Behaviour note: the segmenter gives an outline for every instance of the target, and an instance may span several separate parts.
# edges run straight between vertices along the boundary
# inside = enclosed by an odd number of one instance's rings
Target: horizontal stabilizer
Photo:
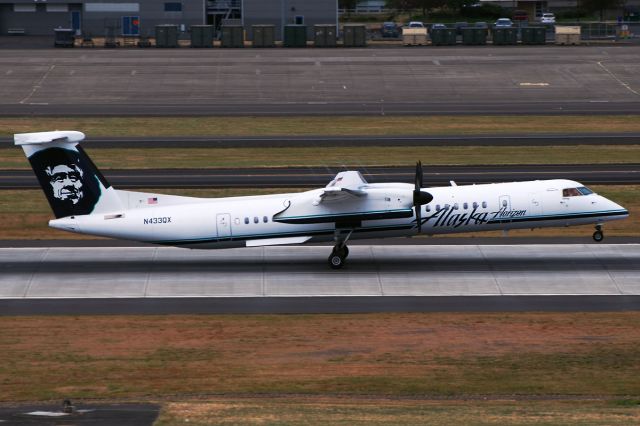
[[[272,246],[279,245],[287,245],[302,244],[308,241],[313,237],[310,236],[304,236],[300,237],[294,237],[276,238],[264,239],[250,240],[246,241],[246,247]]]
[[[80,142],[85,139],[84,133],[77,131],[49,131],[47,132],[40,132],[16,134],[14,136],[14,141],[15,145],[23,145],[42,144],[55,142],[68,143],[75,143]]]

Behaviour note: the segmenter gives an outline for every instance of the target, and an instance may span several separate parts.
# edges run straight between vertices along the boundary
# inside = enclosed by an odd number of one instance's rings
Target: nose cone
[[[615,213],[616,218],[622,219],[628,217],[629,213],[627,209],[613,201],[606,198],[602,197],[603,202],[606,207],[606,210]]]

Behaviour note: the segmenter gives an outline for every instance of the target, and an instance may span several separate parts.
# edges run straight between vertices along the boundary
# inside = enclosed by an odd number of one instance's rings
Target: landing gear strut
[[[604,237],[604,235],[602,231],[601,225],[596,225],[595,227],[596,231],[593,233],[592,237],[594,241],[599,242],[603,241]]]
[[[345,261],[349,254],[349,250],[346,243],[350,236],[353,231],[351,229],[347,235],[343,238],[340,230],[336,230],[334,239],[336,243],[328,259],[329,266],[333,269],[341,269],[344,265]]]

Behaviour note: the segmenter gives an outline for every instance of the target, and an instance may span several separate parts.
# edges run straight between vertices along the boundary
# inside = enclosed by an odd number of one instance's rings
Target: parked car
[[[528,21],[528,12],[525,10],[516,10],[513,12],[512,19],[514,21]]]
[[[556,21],[555,16],[553,13],[543,13],[541,17],[540,18],[540,22],[543,24],[555,24]]]
[[[485,22],[476,22],[474,25],[475,29],[476,28],[488,29],[488,24]]]
[[[384,22],[381,28],[381,33],[382,37],[392,37],[396,38],[399,37],[400,33],[398,26],[393,22]]]
[[[469,26],[470,25],[466,22],[456,22],[454,25],[457,34],[460,35],[462,34],[462,28],[465,28]]]
[[[513,27],[513,22],[508,18],[500,18],[495,22],[494,27],[495,28],[509,28]]]
[[[436,23],[432,24],[429,31],[432,32],[430,31],[441,29],[447,29],[447,27],[445,24],[439,23]]]
[[[425,28],[424,24],[422,22],[416,21],[410,21],[408,25],[409,28]]]

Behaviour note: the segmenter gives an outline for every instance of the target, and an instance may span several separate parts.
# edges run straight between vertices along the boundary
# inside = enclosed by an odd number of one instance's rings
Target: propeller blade
[[[421,205],[416,205],[415,208],[415,212],[417,224],[417,229],[419,234],[421,231],[421,224],[422,226],[421,217]]]
[[[415,184],[415,191],[418,191],[422,188],[423,184],[423,173],[421,161],[416,162]]]

